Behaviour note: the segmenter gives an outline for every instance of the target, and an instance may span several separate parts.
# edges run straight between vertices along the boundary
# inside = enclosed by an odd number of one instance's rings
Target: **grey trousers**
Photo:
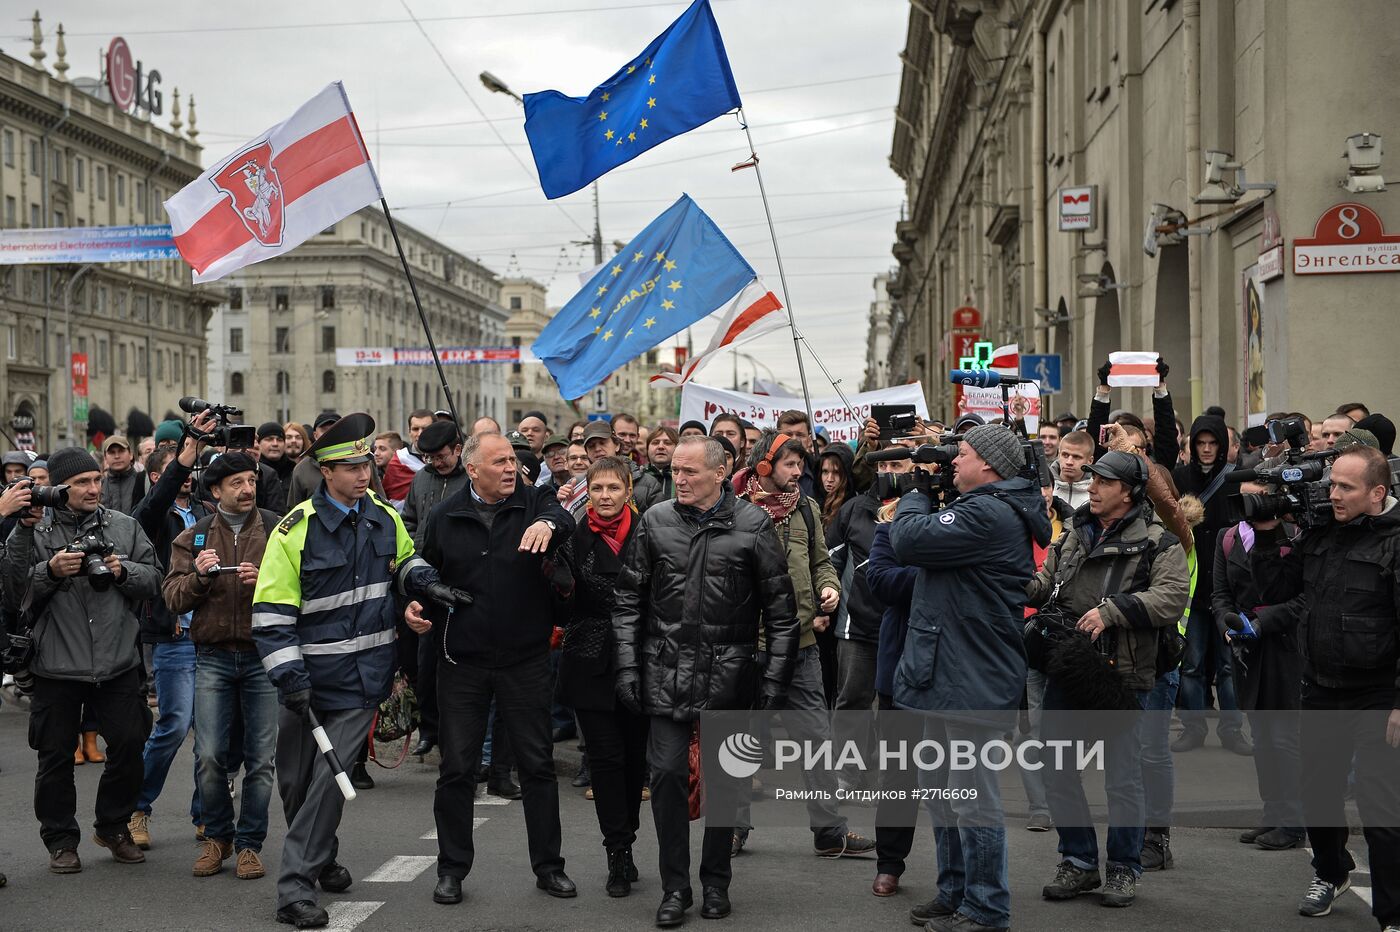
[[[835,703],[835,711],[842,714],[834,715],[833,736],[838,748],[850,741],[856,742],[865,761],[876,761],[874,723],[876,658],[878,650],[878,643],[853,639],[837,639],[837,671],[838,691]],[[858,787],[868,784],[872,790],[878,785],[878,773],[862,771],[851,765],[839,775],[849,784]]]
[[[337,831],[345,801],[321,752],[317,746],[308,719],[283,709],[280,713],[276,757],[277,780],[287,825],[277,886],[278,909],[298,901],[317,902],[317,879],[323,867],[334,860],[338,853]],[[343,764],[353,762],[359,746],[367,741],[375,709],[319,711],[318,718]]]

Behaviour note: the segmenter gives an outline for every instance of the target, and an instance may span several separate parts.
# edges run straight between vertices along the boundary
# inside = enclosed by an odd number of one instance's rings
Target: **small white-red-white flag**
[[[194,271],[194,283],[214,281],[242,267],[283,254],[383,195],[341,82],[326,87],[283,122],[272,127],[202,174],[165,202],[177,249]]]
[[[1019,344],[1011,344],[994,348],[988,365],[989,369],[1002,375],[1019,376]]]
[[[1159,356],[1156,352],[1121,351],[1109,353],[1110,367],[1108,381],[1109,387],[1154,387],[1160,385],[1160,377],[1157,367]]]
[[[788,324],[788,317],[782,304],[760,279],[755,278],[732,299],[709,345],[690,359],[679,372],[664,372],[651,376],[650,381],[654,387],[679,387],[688,381],[723,349],[736,346]]]

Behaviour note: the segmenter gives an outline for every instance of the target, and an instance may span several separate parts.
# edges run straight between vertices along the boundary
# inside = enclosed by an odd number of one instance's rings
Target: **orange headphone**
[[[774,460],[784,445],[793,440],[792,436],[785,433],[780,433],[775,438],[768,452],[756,465],[754,470],[757,475],[766,478],[772,475]]]

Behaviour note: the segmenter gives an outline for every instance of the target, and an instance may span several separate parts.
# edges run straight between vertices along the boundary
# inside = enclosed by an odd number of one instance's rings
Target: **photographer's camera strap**
[[[1200,502],[1204,505],[1212,498],[1225,482],[1226,475],[1234,470],[1234,464],[1229,463],[1225,463],[1221,470],[1201,494],[1199,497]]]

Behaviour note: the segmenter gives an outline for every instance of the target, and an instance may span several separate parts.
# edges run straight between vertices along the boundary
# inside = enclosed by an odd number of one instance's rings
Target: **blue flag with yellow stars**
[[[680,135],[740,106],[740,99],[708,0],[697,0],[640,54],[584,98],[573,98],[552,90],[524,95],[525,127],[545,195],[551,200],[571,193],[673,136]]]
[[[730,302],[739,292],[757,277],[753,269],[721,231],[687,194],[682,197],[638,234],[626,247],[601,267],[579,293],[558,311],[531,348],[549,370],[566,400],[582,397],[619,367]]]

